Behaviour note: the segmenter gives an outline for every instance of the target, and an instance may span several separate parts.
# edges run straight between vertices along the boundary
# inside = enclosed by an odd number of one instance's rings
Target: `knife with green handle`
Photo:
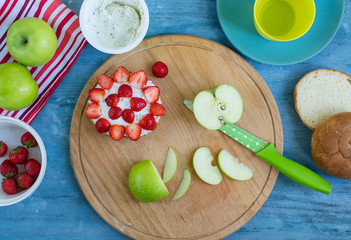
[[[332,186],[326,181],[318,175],[309,169],[304,166],[284,157],[277,152],[273,143],[269,143],[249,133],[232,123],[223,122],[223,123],[219,130],[221,131],[236,141],[255,153],[259,157],[266,161],[282,173],[291,179],[303,185],[312,189],[326,194],[330,194]],[[193,102],[184,99],[183,103],[187,108],[193,111]]]

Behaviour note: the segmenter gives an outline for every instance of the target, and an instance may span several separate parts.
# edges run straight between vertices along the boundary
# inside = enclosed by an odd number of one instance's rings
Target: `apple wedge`
[[[243,102],[241,97],[238,91],[232,86],[225,84],[223,84],[214,89],[202,91],[203,92],[198,93],[194,100],[193,108],[195,117],[200,124],[206,128],[213,130],[216,130],[220,128],[222,124],[222,121],[233,123],[237,122],[240,118],[242,114],[243,110]]]
[[[200,178],[201,179],[205,182],[212,185],[216,185],[220,183],[222,179],[222,176],[219,169],[217,165],[213,166],[212,163],[214,159],[210,151],[207,147],[201,147],[196,150],[194,155],[193,158],[193,164],[195,171]]]
[[[157,170],[153,164],[150,160],[144,160],[134,165],[131,169],[129,175],[129,187],[132,193],[136,199],[142,202],[152,202],[157,201],[169,195],[169,193],[160,176]]]
[[[230,154],[227,150],[223,149],[224,150],[221,150],[218,156],[218,163],[221,170],[225,175],[232,179],[241,181],[248,180],[252,178],[253,174],[252,170],[244,164],[240,162],[239,161],[239,160]]]
[[[191,181],[191,175],[189,170],[187,169],[184,170],[184,171],[182,180],[178,188],[171,201],[173,201],[177,200],[183,196],[187,191],[190,185]]]
[[[171,146],[168,151],[168,152],[165,163],[163,173],[163,182],[166,183],[171,180],[176,172],[177,166],[177,159],[176,154],[173,148]]]

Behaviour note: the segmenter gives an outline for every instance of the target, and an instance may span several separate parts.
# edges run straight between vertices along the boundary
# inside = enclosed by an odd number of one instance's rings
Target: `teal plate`
[[[299,39],[287,42],[279,42],[266,40],[258,34],[254,26],[253,13],[254,0],[217,0],[217,12],[220,24],[229,41],[233,44],[235,48],[248,57],[259,62],[275,65],[286,65],[301,62],[315,55],[323,49],[332,39],[340,25],[344,9],[344,0],[316,0],[316,16],[313,24],[310,30],[303,36]]]

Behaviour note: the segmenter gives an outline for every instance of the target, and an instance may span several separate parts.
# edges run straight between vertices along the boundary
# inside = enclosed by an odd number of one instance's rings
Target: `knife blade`
[[[222,125],[219,130],[221,131],[239,143],[255,153],[259,157],[265,160],[279,171],[291,179],[303,185],[312,189],[326,194],[330,194],[332,186],[320,176],[304,166],[293,161],[281,155],[275,148],[274,144],[261,139],[242,129],[235,124],[222,121]],[[187,108],[193,112],[193,102],[184,99],[183,103]]]

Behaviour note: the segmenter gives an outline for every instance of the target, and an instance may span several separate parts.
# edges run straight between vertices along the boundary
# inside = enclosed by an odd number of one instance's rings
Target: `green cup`
[[[261,36],[269,40],[278,41],[289,41],[294,40],[304,35],[309,30],[313,23],[315,16],[315,4],[313,0],[256,0],[254,6],[254,21],[256,29]]]

